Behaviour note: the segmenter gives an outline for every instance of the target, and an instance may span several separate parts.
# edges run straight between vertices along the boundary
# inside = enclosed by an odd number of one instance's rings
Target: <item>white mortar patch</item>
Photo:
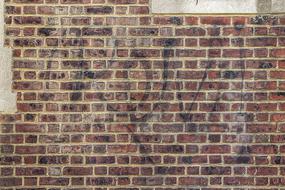
[[[285,12],[285,0],[152,0],[152,12],[155,13],[215,13],[213,14],[222,13],[227,13],[231,14],[238,13],[280,13]]]

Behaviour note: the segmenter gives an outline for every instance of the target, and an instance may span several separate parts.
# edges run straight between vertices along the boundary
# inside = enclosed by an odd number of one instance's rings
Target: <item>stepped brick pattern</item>
[[[5,0],[5,46],[13,49],[13,90],[17,95],[17,113],[0,113],[1,132],[0,139],[0,190],[10,190],[219,190],[276,190],[285,188],[285,16],[281,14],[275,15],[193,15],[189,14],[161,15],[151,13],[150,0]]]

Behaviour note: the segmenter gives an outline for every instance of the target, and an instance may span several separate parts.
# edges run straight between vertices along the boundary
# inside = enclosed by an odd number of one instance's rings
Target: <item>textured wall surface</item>
[[[11,49],[7,48],[0,47],[0,113],[14,113],[16,110],[16,93],[11,93],[12,87],[12,53]]]
[[[285,13],[285,0],[226,0],[152,0],[152,12],[155,13],[206,13],[210,14],[219,13],[236,13],[234,14],[243,13]]]
[[[4,1],[0,1],[0,114],[1,112],[10,113],[14,113],[16,110],[16,94],[11,92],[12,88],[12,52],[10,48],[3,47],[5,39],[4,40],[5,35],[4,26],[5,19],[4,18]]]
[[[249,16],[231,15],[224,16],[190,15],[156,15],[150,13],[150,2],[146,0],[6,0],[6,46],[13,48],[13,88],[17,95],[17,114],[2,114],[0,118],[1,128],[0,189],[35,190],[187,190],[193,189],[214,190],[218,189],[237,190],[273,190],[284,189],[285,183],[285,24],[285,15],[253,15]]]

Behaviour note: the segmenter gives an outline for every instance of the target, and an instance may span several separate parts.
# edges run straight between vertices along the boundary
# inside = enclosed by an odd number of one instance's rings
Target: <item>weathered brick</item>
[[[112,28],[83,28],[82,31],[82,35],[85,36],[108,36],[112,35]]]
[[[21,16],[17,16],[13,18],[13,20],[15,24],[28,25],[39,25],[44,24],[44,21],[42,17],[30,16],[25,16],[19,17]]]
[[[87,4],[91,2],[91,0],[61,0],[59,1],[63,4]]]
[[[283,14],[273,15],[194,15],[180,14],[152,15],[151,10],[151,0],[5,0],[5,46],[11,48],[13,53],[12,71],[13,75],[12,87],[17,96],[17,112],[8,114],[0,113],[0,150],[1,154],[0,161],[0,185],[5,189],[38,190],[70,188],[76,190],[107,190],[143,190],[225,189],[279,189],[285,185],[284,174],[285,133],[285,102],[284,61],[285,31],[283,25],[285,21]]]
[[[91,7],[84,7],[87,14],[109,14],[113,13],[113,7],[107,6],[93,6]]]
[[[285,56],[285,49],[274,49],[270,51],[270,56],[280,58],[284,58]]]
[[[0,179],[0,184],[3,188],[4,186],[6,187],[11,187],[15,186],[13,187],[21,186],[22,184],[22,179],[17,177],[18,178],[14,177],[10,177],[6,178],[2,177]]]
[[[242,185],[253,185],[254,183],[254,178],[252,177],[225,177],[223,181],[224,184],[227,185],[235,186]]]
[[[87,185],[99,186],[114,185],[115,183],[115,182],[114,178],[108,177],[98,177],[94,178],[87,178],[86,181]]]
[[[109,145],[108,148],[108,152],[111,153],[127,153],[136,152],[137,150],[137,146],[135,145]]]
[[[143,186],[149,186],[162,185],[163,181],[163,178],[159,177],[134,177],[132,181],[134,183],[132,184]]]
[[[112,175],[137,175],[139,174],[139,168],[125,167],[110,167],[109,170],[109,174]]]
[[[194,28],[188,28],[176,29],[175,34],[179,36],[205,36],[206,32],[205,29],[197,27],[192,27]]]
[[[47,177],[40,177],[39,182],[40,185],[49,186],[65,186],[69,184],[69,179],[67,178],[63,178]]]
[[[229,25],[231,21],[231,19],[227,17],[201,17],[200,20],[201,24],[217,25]]]
[[[158,29],[156,28],[132,28],[129,30],[129,34],[133,36],[157,36],[158,34]]]
[[[261,47],[266,46],[276,46],[277,44],[277,39],[275,38],[249,38],[251,39],[247,39],[246,44],[247,42],[247,46]]]
[[[155,145],[154,148],[154,152],[159,153],[183,153],[184,151],[184,146],[180,145]]]
[[[46,151],[46,147],[44,146],[17,146],[15,150],[15,153],[20,154],[44,154]]]
[[[69,161],[68,156],[40,156],[38,160],[38,163],[41,164],[65,164],[69,163]]]
[[[93,157],[89,156],[91,157],[86,157],[86,164],[114,164],[115,162],[115,157],[113,156],[91,156]]]
[[[46,168],[40,167],[42,168],[16,168],[16,175],[19,176],[34,176],[41,175],[41,176],[46,174]]]
[[[93,169],[92,168],[76,167],[65,167],[63,170],[63,174],[68,176],[70,175],[75,176],[88,175],[92,175],[93,171]]]
[[[208,182],[208,179],[207,178],[197,177],[183,177],[179,178],[179,185],[184,185],[199,186],[207,186]]]
[[[227,145],[204,145],[206,146],[202,146],[202,153],[215,154],[220,154],[229,153],[230,151],[230,149],[231,147]]]

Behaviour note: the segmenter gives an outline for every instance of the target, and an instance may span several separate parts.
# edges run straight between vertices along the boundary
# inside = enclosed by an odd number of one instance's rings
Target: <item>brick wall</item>
[[[6,0],[6,46],[13,48],[13,89],[18,95],[17,106],[18,112],[14,114],[0,114],[1,132],[0,183],[1,189],[34,190],[129,190],[236,189],[280,189],[285,186],[285,81],[285,17],[281,15],[222,16],[192,15],[157,15],[151,14],[148,0]]]

